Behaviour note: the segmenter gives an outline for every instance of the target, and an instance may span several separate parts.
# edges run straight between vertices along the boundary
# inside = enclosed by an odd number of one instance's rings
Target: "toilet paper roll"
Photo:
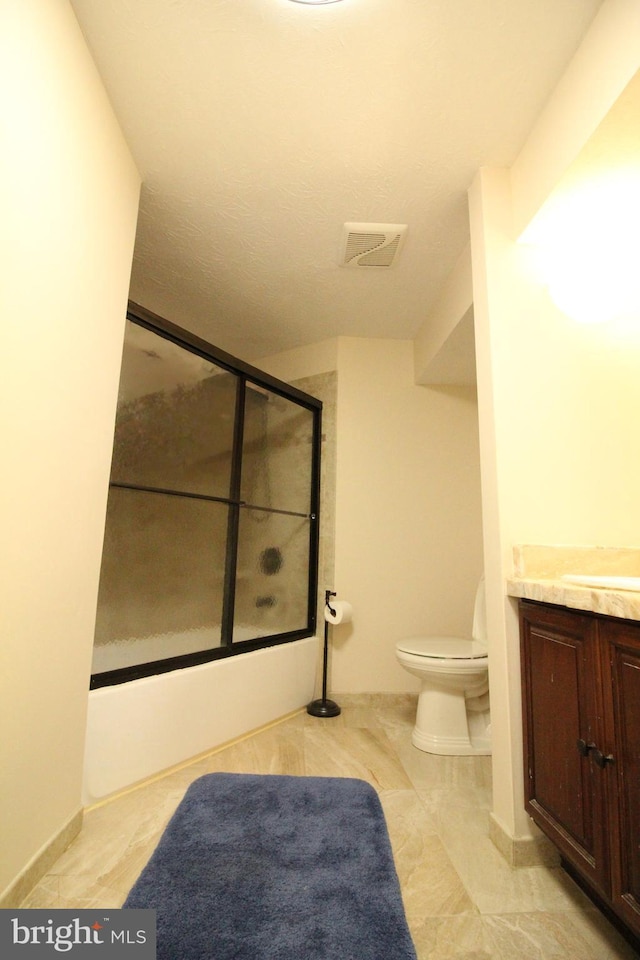
[[[353,610],[351,604],[346,601],[342,601],[331,599],[329,604],[334,611],[332,614],[327,604],[325,605],[324,612],[325,619],[328,623],[337,624],[347,623],[351,622]]]

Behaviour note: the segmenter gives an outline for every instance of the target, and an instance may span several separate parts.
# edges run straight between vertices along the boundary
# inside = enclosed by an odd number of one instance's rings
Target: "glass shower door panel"
[[[242,509],[240,519],[233,638],[234,643],[308,628],[308,600],[310,525],[309,519],[268,513],[246,507]]]
[[[218,502],[126,489],[110,488],[98,602],[92,673],[100,673],[210,649],[220,646],[228,508]]]
[[[312,447],[314,421],[313,411],[257,385],[247,384],[243,440],[243,460],[241,498],[246,503],[272,509],[309,514],[311,501]]]
[[[238,378],[209,361],[141,326],[127,320],[117,411],[111,478],[112,482],[221,497],[229,497],[235,409]]]

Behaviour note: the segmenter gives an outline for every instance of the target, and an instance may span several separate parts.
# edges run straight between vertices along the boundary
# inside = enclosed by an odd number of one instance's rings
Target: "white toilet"
[[[491,754],[488,666],[484,577],[481,578],[476,594],[472,634],[468,639],[444,636],[415,637],[399,641],[396,645],[396,656],[402,666],[421,680],[416,721],[411,740],[417,748],[433,754],[458,756]]]

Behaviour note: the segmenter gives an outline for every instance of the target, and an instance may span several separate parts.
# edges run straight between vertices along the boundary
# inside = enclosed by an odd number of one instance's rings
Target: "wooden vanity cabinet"
[[[525,807],[536,824],[556,844],[565,865],[606,909],[610,910],[636,938],[640,936],[640,623],[529,601],[520,601],[520,618],[525,768]]]
[[[604,699],[605,725],[611,731],[613,747],[611,806],[610,824],[612,833],[611,858],[611,894],[615,912],[640,936],[640,624],[602,619],[600,629],[603,642],[603,673],[604,687],[610,694]]]

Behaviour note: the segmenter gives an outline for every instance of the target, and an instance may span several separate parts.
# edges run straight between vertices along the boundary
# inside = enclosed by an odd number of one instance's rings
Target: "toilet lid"
[[[419,637],[403,639],[397,643],[397,649],[403,652],[419,656],[449,659],[475,659],[487,656],[487,650],[485,646],[477,641],[462,639],[458,637]]]

